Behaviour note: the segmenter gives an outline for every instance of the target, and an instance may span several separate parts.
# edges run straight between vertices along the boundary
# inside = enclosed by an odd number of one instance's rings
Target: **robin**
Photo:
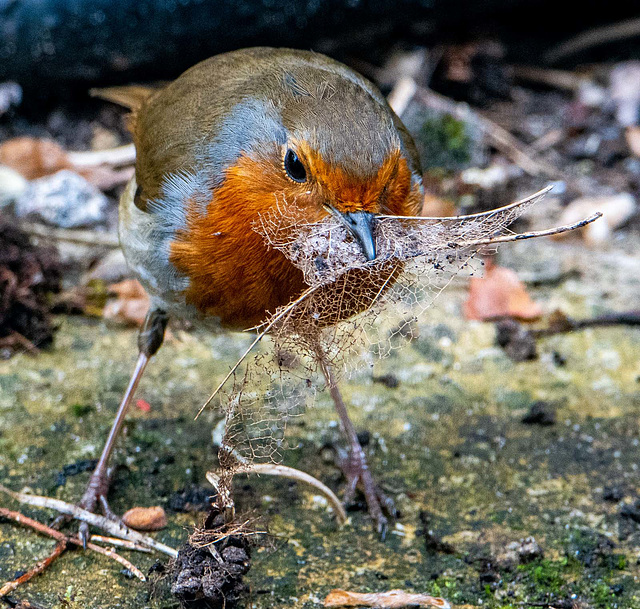
[[[101,96],[132,108],[131,127],[137,152],[135,174],[120,199],[119,237],[127,262],[149,294],[152,305],[138,337],[139,357],[101,456],[80,503],[86,509],[107,511],[108,463],[119,430],[146,365],[161,346],[168,319],[173,316],[236,330],[253,328],[279,307],[295,300],[307,288],[301,271],[278,250],[269,247],[253,227],[258,215],[276,210],[278,202],[295,200],[311,222],[333,215],[346,226],[368,261],[376,258],[375,227],[377,214],[418,215],[423,196],[420,166],[415,144],[376,86],[348,67],[321,54],[289,49],[251,48],[219,55],[197,64],[163,89],[119,88],[105,90]],[[369,512],[382,534],[394,504],[377,489],[347,410],[327,365],[322,365],[351,451],[345,470],[347,481],[346,502],[352,500],[358,485],[363,489]],[[86,524],[80,535],[87,539]]]

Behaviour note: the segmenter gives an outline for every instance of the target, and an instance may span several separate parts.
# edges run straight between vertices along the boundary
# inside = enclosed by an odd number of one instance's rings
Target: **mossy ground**
[[[359,370],[343,388],[358,428],[370,430],[369,461],[383,487],[396,498],[401,516],[383,544],[362,511],[351,512],[349,525],[339,530],[321,500],[302,486],[284,480],[243,478],[236,482],[239,509],[266,517],[272,537],[268,547],[256,549],[248,581],[251,590],[246,607],[316,607],[332,587],[371,592],[399,588],[442,595],[458,606],[514,608],[526,602],[566,607],[572,599],[592,608],[640,608],[640,525],[620,515],[621,506],[639,497],[640,330],[616,327],[553,337],[540,343],[538,361],[514,364],[495,345],[492,325],[464,322],[460,313],[465,283],[459,282],[443,295],[420,322],[420,338],[373,367]],[[80,496],[89,473],[69,476],[63,486],[55,486],[65,465],[97,457],[135,358],[135,330],[108,327],[100,320],[62,317],[54,348],[35,357],[24,355],[0,364],[0,483],[74,501]],[[134,505],[167,505],[176,491],[191,484],[206,485],[204,473],[215,461],[210,432],[219,417],[211,411],[194,423],[193,416],[202,401],[249,342],[247,335],[220,335],[174,330],[143,380],[138,396],[152,404],[150,413],[133,407],[117,452],[118,469],[110,496],[113,509],[120,512]],[[170,607],[174,601],[162,591],[153,598],[147,585],[127,578],[115,563],[87,552],[67,552],[43,575],[17,591],[15,598],[28,598],[53,608]],[[637,279],[622,271],[634,254],[623,251],[585,254],[580,246],[538,245],[547,258],[573,257],[583,277],[533,291],[549,310],[560,305],[569,315],[586,316],[607,309],[635,308]],[[337,469],[322,459],[322,446],[340,438],[329,396],[320,395],[315,406],[290,429],[295,448],[285,454],[285,462],[312,473],[338,490],[341,483]],[[3,521],[0,525],[0,581],[9,580],[51,551],[52,541]],[[545,556],[507,568],[499,561],[508,543],[534,536]],[[170,526],[156,536],[177,547],[201,517],[169,511]],[[521,424],[522,417],[537,399],[557,406],[557,423],[549,428]],[[431,529],[454,546],[455,554],[434,553],[426,548],[420,512],[428,513]],[[159,557],[122,552],[145,571]],[[371,379],[388,373],[397,376],[400,385],[393,389]],[[616,489],[618,499],[606,501],[606,488]],[[42,513],[27,507],[25,513],[42,518]],[[18,506],[2,498],[0,505]]]

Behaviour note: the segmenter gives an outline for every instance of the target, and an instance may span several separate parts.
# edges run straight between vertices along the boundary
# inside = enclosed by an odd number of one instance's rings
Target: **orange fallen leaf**
[[[122,520],[126,526],[136,530],[145,531],[155,531],[167,527],[168,521],[164,509],[159,506],[153,506],[151,507],[135,507],[129,510],[122,516]]]
[[[495,265],[491,261],[487,261],[484,276],[480,278],[476,277],[471,278],[468,297],[464,304],[464,314],[467,319],[488,320],[504,317],[509,317],[522,320],[533,320],[538,318],[542,315],[543,311],[540,305],[532,300],[523,284],[513,270]]]
[[[0,145],[0,164],[8,166],[20,173],[28,180],[34,179],[53,174],[63,169],[68,169],[72,167],[63,148],[52,140],[29,137],[18,137],[7,140]]]
[[[142,325],[146,316],[149,306],[149,299],[141,284],[136,279],[129,279],[109,286],[109,291],[117,295],[117,298],[108,302],[103,309],[103,317],[108,320],[113,321],[122,322],[135,325]]]
[[[326,597],[324,603],[324,607],[369,607],[389,609],[400,609],[406,607],[435,607],[443,609],[450,609],[451,605],[445,599],[429,596],[431,595],[409,593],[401,590],[393,590],[385,592],[375,593],[361,593],[351,592],[339,589],[333,589]]]
[[[53,174],[63,169],[69,169],[79,174],[100,190],[109,190],[128,181],[132,177],[134,170],[131,166],[118,169],[105,164],[92,166],[76,165],[74,159],[80,154],[76,153],[69,153],[61,146],[53,140],[29,137],[24,136],[10,139],[0,144],[0,165],[5,165],[15,170],[28,180],[32,180]]]

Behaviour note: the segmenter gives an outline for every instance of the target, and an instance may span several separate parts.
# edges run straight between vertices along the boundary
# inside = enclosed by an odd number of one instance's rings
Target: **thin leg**
[[[149,360],[157,351],[162,344],[168,319],[164,311],[154,309],[149,312],[141,329],[138,338],[139,356],[133,373],[117,412],[98,463],[91,477],[79,504],[83,508],[93,512],[99,504],[105,515],[112,515],[106,500],[110,480],[108,465],[114,445],[120,431],[130,404]],[[82,542],[86,545],[89,533],[88,526],[84,521],[80,526],[79,535]]]
[[[383,507],[390,515],[395,516],[393,501],[380,491],[375,482],[367,464],[366,457],[358,438],[355,428],[349,416],[343,399],[330,366],[321,354],[319,354],[321,369],[327,381],[328,387],[350,446],[348,457],[343,465],[343,469],[347,480],[347,487],[343,502],[348,503],[353,500],[357,486],[361,486],[364,493],[370,515],[376,523],[378,533],[384,539],[388,525],[388,521],[383,512]]]

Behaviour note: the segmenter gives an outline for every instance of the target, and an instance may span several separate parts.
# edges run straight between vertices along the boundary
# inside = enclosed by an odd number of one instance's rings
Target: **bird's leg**
[[[162,344],[168,319],[167,313],[159,309],[152,309],[148,313],[138,336],[138,342],[139,356],[134,370],[117,412],[98,463],[89,481],[86,489],[79,503],[81,508],[94,512],[98,504],[106,516],[115,517],[109,508],[106,498],[110,481],[108,464],[116,440],[118,436],[130,404],[149,360],[158,350]],[[84,545],[88,539],[88,525],[84,522],[80,524],[79,536]]]
[[[369,468],[364,451],[358,439],[355,428],[348,414],[345,404],[330,366],[321,352],[319,354],[321,369],[326,379],[330,393],[341,421],[342,427],[347,437],[349,444],[349,454],[342,464],[342,468],[347,480],[347,486],[344,497],[344,503],[349,504],[355,496],[356,488],[360,485],[365,496],[369,513],[372,518],[376,523],[378,533],[385,539],[388,521],[384,514],[383,509],[391,516],[395,516],[396,511],[392,500],[383,493],[377,486]]]

